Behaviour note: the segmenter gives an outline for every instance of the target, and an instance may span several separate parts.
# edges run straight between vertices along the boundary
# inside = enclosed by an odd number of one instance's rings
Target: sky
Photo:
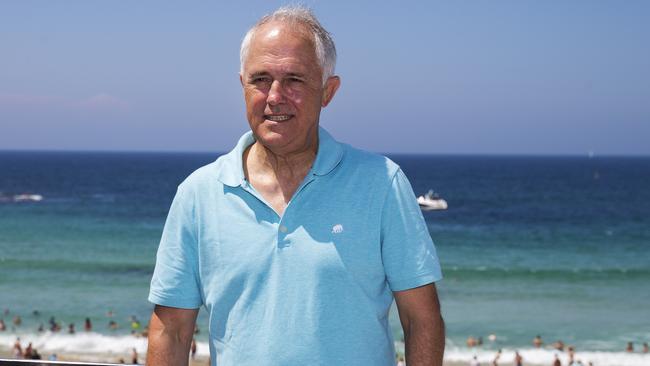
[[[301,2],[312,8],[324,26],[333,34],[339,54],[336,72],[343,82],[332,103],[321,112],[320,124],[338,139],[363,149],[387,153],[466,154],[545,154],[650,155],[650,1],[619,1],[525,1],[310,1]],[[271,1],[57,1],[1,0],[0,5],[0,150],[192,151],[221,152],[230,150],[248,128],[239,78],[239,45],[244,34],[259,18],[287,2]]]

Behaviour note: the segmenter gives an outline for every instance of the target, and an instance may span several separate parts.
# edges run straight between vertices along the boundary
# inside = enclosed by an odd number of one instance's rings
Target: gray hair
[[[336,50],[334,42],[329,32],[324,29],[311,10],[303,6],[294,5],[281,7],[271,14],[263,16],[253,27],[249,29],[242,41],[240,51],[240,71],[243,75],[244,67],[244,63],[248,55],[251,41],[253,36],[259,27],[272,21],[278,21],[292,23],[294,22],[304,26],[313,38],[313,43],[317,59],[321,68],[323,79],[323,85],[334,74],[336,61]]]

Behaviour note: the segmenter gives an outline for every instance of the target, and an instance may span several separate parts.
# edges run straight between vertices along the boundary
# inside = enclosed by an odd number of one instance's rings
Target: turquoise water
[[[526,350],[537,333],[548,343],[560,339],[582,351],[620,353],[628,342],[650,342],[650,189],[650,158],[393,156],[405,171],[419,195],[434,187],[449,203],[449,210],[424,213],[441,258],[445,279],[438,284],[448,333],[448,348],[460,360],[477,351],[464,348],[465,339],[470,335],[486,339],[482,352],[491,353],[498,348]],[[156,249],[166,214],[177,184],[192,170],[217,158],[215,154],[31,153],[0,152],[0,191],[6,197],[25,192],[44,195],[44,201],[31,203],[0,202],[0,309],[9,309],[9,314],[0,315],[11,328],[11,318],[20,314],[23,325],[3,333],[7,340],[18,334],[35,334],[39,323],[47,324],[52,315],[62,324],[75,323],[80,330],[86,317],[92,318],[95,332],[112,338],[130,333],[129,317],[135,316],[145,324],[153,307],[146,300]],[[109,309],[121,328],[114,330],[107,329]],[[397,340],[402,338],[395,313],[391,318]],[[199,328],[207,329],[205,313],[200,314]],[[489,334],[497,335],[497,342],[487,342]],[[208,336],[201,331],[199,340]]]

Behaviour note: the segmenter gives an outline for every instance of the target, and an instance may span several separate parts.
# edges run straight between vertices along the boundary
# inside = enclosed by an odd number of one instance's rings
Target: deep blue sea
[[[432,188],[448,201],[449,210],[423,212],[441,259],[445,279],[438,284],[447,328],[447,358],[464,362],[476,354],[486,362],[501,347],[506,354],[518,348],[527,360],[545,363],[555,352],[549,349],[534,350],[530,342],[538,333],[548,345],[557,340],[576,347],[578,354],[598,365],[650,365],[650,356],[638,354],[642,342],[650,342],[650,157],[419,156],[395,155],[390,157],[402,166],[418,195]],[[216,159],[219,154],[162,153],[0,152],[0,198],[26,193],[43,195],[41,202],[0,202],[0,312],[8,329],[0,334],[0,345],[10,346],[16,336],[34,340],[42,349],[95,352],[121,352],[118,347],[143,346],[142,340],[135,340],[129,335],[131,315],[146,323],[153,307],[146,300],[161,230],[177,185],[193,170]],[[78,335],[36,334],[40,322],[48,329],[50,316],[65,326],[75,322]],[[464,344],[468,336],[483,337],[484,345],[470,350]],[[206,315],[199,317],[199,340],[206,339]],[[396,312],[390,316],[397,340],[402,338]],[[89,317],[94,325],[91,336],[82,332],[84,318]],[[634,342],[636,354],[623,353],[627,342]],[[120,325],[116,331],[106,327],[111,318]],[[22,325],[12,325],[14,316],[21,316]]]

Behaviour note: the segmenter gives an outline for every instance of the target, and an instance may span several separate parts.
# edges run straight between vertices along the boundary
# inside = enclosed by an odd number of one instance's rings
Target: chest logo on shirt
[[[333,226],[332,229],[331,233],[334,234],[339,234],[343,232],[343,226],[341,224],[337,224]]]

